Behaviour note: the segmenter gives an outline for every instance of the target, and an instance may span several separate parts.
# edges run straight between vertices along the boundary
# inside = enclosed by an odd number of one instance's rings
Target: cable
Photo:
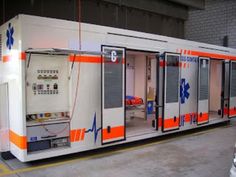
[[[78,71],[76,87],[75,94],[75,98],[73,104],[72,111],[69,121],[70,119],[70,123],[74,115],[76,105],[78,94],[79,87],[80,73],[80,62],[78,59]],[[79,50],[83,49],[82,48],[82,40],[81,36],[82,38],[81,31],[81,0],[78,0],[78,23],[79,39]],[[64,132],[69,125],[69,123],[66,127],[65,125],[65,128],[58,132],[53,132],[49,130],[49,129],[45,127],[45,125],[41,123],[41,124],[45,130],[49,133],[53,135],[56,135],[61,133]],[[74,55],[71,71],[71,74],[73,69],[75,58],[76,60],[76,56]],[[80,55],[79,56],[80,58]]]
[[[79,30],[78,28],[79,32],[79,50],[83,49],[82,48],[82,44],[81,40],[82,42],[81,35],[81,0],[78,0],[78,23],[79,27],[78,25]]]

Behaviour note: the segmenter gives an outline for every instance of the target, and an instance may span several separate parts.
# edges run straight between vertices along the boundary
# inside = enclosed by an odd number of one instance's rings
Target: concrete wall
[[[205,0],[205,10],[189,10],[189,17],[185,24],[185,38],[191,40],[214,44],[223,46],[223,40],[224,36],[228,36],[228,46],[231,47],[236,48],[236,0]]]
[[[164,0],[128,0],[124,1],[102,0],[81,0],[82,8],[81,10],[82,22],[115,27],[134,30],[151,33],[158,34],[180,38],[184,38],[184,22],[187,18],[187,6]],[[20,13],[48,17],[77,21],[78,19],[78,0],[17,0],[19,1],[11,0],[0,0],[0,25]]]

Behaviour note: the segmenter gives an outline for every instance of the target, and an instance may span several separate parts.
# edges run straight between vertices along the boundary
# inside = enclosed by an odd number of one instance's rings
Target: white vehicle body
[[[230,170],[230,177],[236,177],[236,145],[235,143],[234,152],[234,156],[232,166]]]
[[[151,34],[89,24],[81,23],[82,51],[94,51],[103,55],[85,53],[77,55],[69,55],[46,51],[53,48],[62,49],[78,50],[79,37],[78,32],[79,23],[63,20],[24,15],[19,15],[0,27],[1,50],[0,73],[0,148],[2,152],[9,151],[20,160],[25,162],[79,152],[159,136],[227,121],[236,114],[236,63],[236,50],[228,48]],[[134,112],[135,116],[139,115],[150,127],[130,133],[130,127],[127,118],[128,112],[125,98],[126,93],[140,97],[144,100],[140,112]],[[147,118],[147,106],[152,103],[154,105],[152,119]],[[148,102],[149,97],[152,98],[152,102]]]

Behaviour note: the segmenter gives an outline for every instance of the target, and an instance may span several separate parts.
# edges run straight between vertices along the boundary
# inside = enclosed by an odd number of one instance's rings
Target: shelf
[[[57,118],[49,119],[41,121],[35,120],[27,121],[27,127],[33,126],[44,125],[50,124],[61,123],[70,122],[70,119],[67,117],[63,117],[61,118]]]

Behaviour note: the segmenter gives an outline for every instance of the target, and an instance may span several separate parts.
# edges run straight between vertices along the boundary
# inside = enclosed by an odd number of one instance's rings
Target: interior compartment
[[[220,118],[222,112],[221,103],[222,87],[222,75],[223,61],[221,60],[211,60],[210,65],[210,89],[209,106],[209,111],[210,117],[208,118]]]
[[[155,53],[135,51],[129,51],[128,49],[126,56],[126,124],[127,136],[142,134],[146,132],[153,131],[154,129],[153,124],[153,120],[155,120],[155,110],[156,84],[156,65],[157,59],[156,61]]]

